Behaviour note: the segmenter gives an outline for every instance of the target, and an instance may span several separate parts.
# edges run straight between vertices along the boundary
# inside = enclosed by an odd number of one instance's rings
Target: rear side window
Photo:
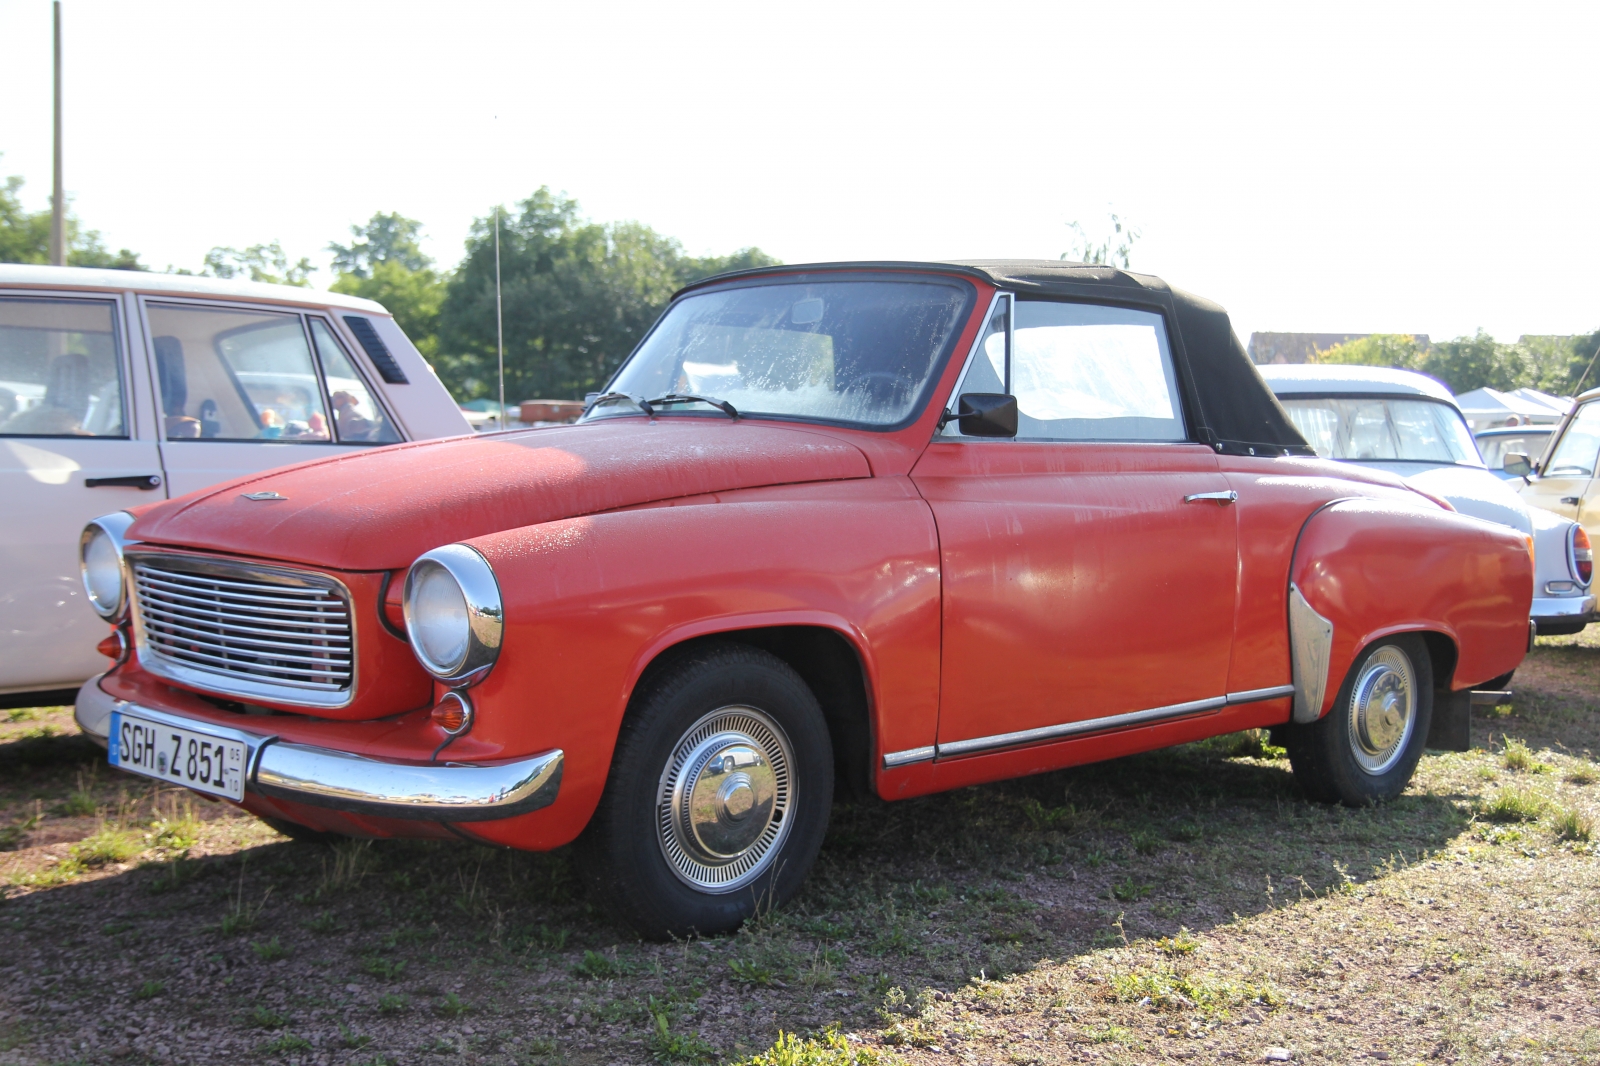
[[[0,436],[55,436],[126,437],[120,347],[112,301],[16,298],[0,298]]]
[[[149,304],[148,309],[166,438],[242,441],[330,442],[332,434],[326,405],[302,319],[299,314],[188,305]]]
[[[324,320],[310,316],[309,321],[314,343],[324,373],[337,439],[342,443],[395,443],[402,439],[390,422],[342,346]]]
[[[1187,438],[1164,320],[1158,313],[1097,305],[1017,301],[1010,389],[1017,400],[1020,418],[1017,439],[1073,441],[1120,440],[1179,441]],[[1003,327],[987,334],[961,388],[963,392],[1003,392],[1004,340]]]
[[[1592,402],[1582,406],[1572,419],[1541,475],[1549,477],[1590,477],[1594,475],[1597,462],[1600,457],[1600,403]]]

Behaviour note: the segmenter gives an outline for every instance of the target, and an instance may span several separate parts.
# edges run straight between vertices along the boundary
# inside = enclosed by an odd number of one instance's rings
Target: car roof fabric
[[[728,281],[759,276],[885,270],[951,273],[972,277],[1018,295],[1057,295],[1083,299],[1103,287],[1105,299],[1149,304],[1149,293],[1164,294],[1170,301],[1198,412],[1197,438],[1230,454],[1314,454],[1260,375],[1234,333],[1227,311],[1218,304],[1171,287],[1161,279],[1108,266],[1045,260],[972,260],[947,262],[857,262],[786,265],[725,273],[684,287],[677,295]]]

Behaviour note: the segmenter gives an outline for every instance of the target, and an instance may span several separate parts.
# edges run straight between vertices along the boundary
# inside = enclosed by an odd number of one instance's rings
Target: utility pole
[[[62,267],[66,262],[65,205],[64,198],[62,128],[62,41],[60,0],[54,0],[54,165],[52,207],[50,238],[50,263]]]

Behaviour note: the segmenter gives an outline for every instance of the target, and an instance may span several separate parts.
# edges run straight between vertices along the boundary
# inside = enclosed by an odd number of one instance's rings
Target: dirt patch
[[[1600,777],[1587,752],[1599,750],[1600,642],[1587,636],[1543,641],[1515,678],[1516,702],[1474,721],[1477,752],[1427,756],[1408,796],[1381,809],[1329,809],[1302,800],[1283,761],[1258,733],[909,802],[837,807],[822,858],[799,900],[732,936],[667,945],[643,945],[607,923],[578,889],[567,854],[531,855],[434,842],[292,843],[226,805],[188,801],[80,757],[57,713],[0,735],[0,761],[10,744],[63,741],[0,779],[0,826],[36,820],[0,858],[0,1062],[529,1063],[720,1062],[758,1053],[785,1032],[844,1034],[794,1061],[839,1062],[877,1055],[916,1062],[1237,1061],[1583,1061],[1600,1057],[1600,871],[1591,838],[1600,832]],[[47,724],[57,736],[16,736]]]

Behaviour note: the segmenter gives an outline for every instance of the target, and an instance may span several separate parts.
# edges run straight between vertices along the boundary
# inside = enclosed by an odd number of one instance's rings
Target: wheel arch
[[[632,713],[637,700],[648,690],[654,677],[699,647],[718,642],[740,643],[768,652],[794,669],[817,699],[827,723],[833,746],[836,791],[845,797],[858,800],[875,796],[872,771],[876,737],[871,660],[862,636],[841,620],[811,619],[754,623],[750,620],[712,627],[702,625],[664,636],[643,653],[632,674],[624,715]]]

